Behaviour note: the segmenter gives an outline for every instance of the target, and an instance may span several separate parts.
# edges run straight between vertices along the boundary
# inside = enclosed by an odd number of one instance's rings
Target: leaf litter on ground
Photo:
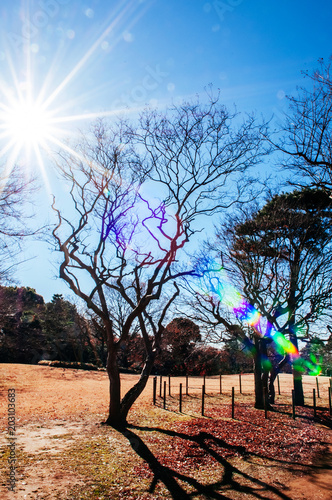
[[[155,456],[162,466],[175,470],[179,473],[188,473],[201,467],[211,466],[234,457],[268,459],[288,467],[293,465],[310,466],[314,458],[326,449],[324,438],[326,430],[318,427],[312,419],[312,408],[305,408],[297,409],[298,414],[294,421],[289,413],[289,407],[282,405],[278,405],[278,411],[268,412],[268,419],[264,418],[264,411],[250,408],[246,405],[237,405],[235,419],[230,418],[231,411],[230,406],[226,405],[222,407],[211,408],[206,416],[182,421],[173,421],[167,429],[157,428],[150,429],[144,436],[146,444],[153,446]],[[147,462],[135,467],[135,473],[142,477],[153,474]],[[320,416],[323,421],[328,420],[327,411],[321,411]]]

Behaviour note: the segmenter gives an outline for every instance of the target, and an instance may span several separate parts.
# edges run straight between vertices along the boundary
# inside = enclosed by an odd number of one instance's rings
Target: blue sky
[[[49,109],[61,119],[61,139],[87,126],[90,120],[101,114],[112,116],[122,109],[134,113],[147,104],[162,107],[204,92],[204,87],[210,84],[221,90],[222,101],[228,106],[236,105],[239,111],[255,111],[267,118],[280,115],[285,108],[285,95],[296,92],[296,86],[305,84],[301,71],[315,69],[319,58],[328,58],[332,52],[331,20],[332,6],[330,1],[243,0],[207,1],[99,1],[53,0],[19,1],[15,0],[1,4],[0,89],[0,101],[6,103],[9,88],[13,94],[19,89],[25,88],[28,80],[36,98],[43,88],[43,100],[50,98]],[[48,249],[47,243],[35,241],[25,245],[24,258],[35,257],[21,266],[17,275],[18,283],[33,287],[49,301],[55,292],[68,295],[68,288],[57,278],[56,258]],[[31,168],[41,180],[41,188],[36,198],[38,221],[51,220],[50,193],[55,192],[62,197],[61,188],[46,154],[42,152],[44,175],[50,180],[44,185],[42,169],[32,157],[26,168]],[[1,152],[5,150],[9,138],[2,138],[0,144]],[[1,156],[1,166],[8,161],[8,153]],[[80,115],[79,119],[63,120]]]

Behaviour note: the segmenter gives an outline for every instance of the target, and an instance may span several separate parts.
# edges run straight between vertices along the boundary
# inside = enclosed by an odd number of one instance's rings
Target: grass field
[[[292,379],[290,375],[280,374],[280,396],[276,385],[277,399],[274,412],[269,411],[266,420],[264,412],[253,408],[253,374],[241,375],[241,395],[239,375],[222,376],[222,394],[220,394],[220,377],[205,378],[206,391],[204,413],[202,418],[202,377],[191,377],[188,382],[188,395],[186,395],[186,378],[172,377],[170,391],[167,376],[161,382],[166,381],[166,410],[160,394],[160,378],[157,379],[157,405],[152,404],[153,376],[129,415],[129,427],[123,433],[100,424],[107,417],[108,397],[108,382],[106,372],[87,372],[78,370],[26,365],[2,365],[0,367],[1,393],[1,467],[0,498],[5,499],[169,499],[289,499],[326,500],[331,498],[331,419],[328,408],[328,377],[318,377],[318,389],[315,377],[304,377],[305,408],[296,407],[296,419],[292,418],[291,397]],[[16,428],[13,436],[8,435],[8,389],[15,389],[15,399],[10,413],[15,419]],[[15,492],[8,492],[10,459],[15,454]],[[133,375],[122,375],[122,388],[124,393],[138,378]],[[182,413],[179,413],[179,388],[181,382],[183,391]],[[231,398],[232,386],[235,392],[234,420],[232,419]],[[316,418],[313,409],[313,388],[316,392]],[[10,449],[8,444],[15,442],[15,446]]]

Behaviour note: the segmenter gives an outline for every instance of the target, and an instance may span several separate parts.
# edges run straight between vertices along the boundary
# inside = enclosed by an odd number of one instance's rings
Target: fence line
[[[232,417],[233,419],[236,406],[235,401],[235,397],[244,400],[246,396],[252,396],[254,393],[254,374],[240,374],[238,375],[228,375],[192,377],[173,377],[169,376],[165,377],[160,376],[159,386],[160,390],[159,398],[160,398],[163,408],[173,411],[173,407],[176,401],[178,401],[178,412],[183,413],[184,404],[192,401],[201,399],[201,415],[204,416],[206,408],[210,400],[214,398],[218,400],[227,399],[231,397],[232,409]],[[313,416],[317,417],[317,409],[325,406],[329,408],[329,414],[332,415],[332,405],[331,401],[332,391],[332,378],[322,376],[318,377],[303,378],[303,386],[305,394],[305,399],[310,401],[310,405],[313,409]],[[293,420],[296,418],[296,409],[294,399],[294,390],[290,389],[291,375],[287,374],[279,374],[275,381],[275,386],[276,394],[282,394],[282,399],[286,398],[291,401],[292,413]],[[157,376],[153,377],[153,404],[157,405]],[[265,418],[268,418],[268,408],[267,393],[264,391],[264,404]],[[183,394],[182,388],[185,383],[185,395]],[[319,397],[320,405],[316,404]],[[162,392],[162,381],[163,383],[163,395]],[[168,379],[168,385],[165,379]],[[178,384],[179,380],[183,381]]]
[[[212,393],[225,394],[231,394],[231,387],[234,386],[236,392],[244,395],[254,393],[254,373],[241,374],[235,375],[199,376],[157,376],[160,380],[160,385],[159,396],[162,397],[162,381],[168,380],[168,395],[178,394],[179,381],[181,381],[185,387],[185,394],[190,396],[190,393],[199,394],[203,384],[207,395]],[[313,388],[315,388],[317,398],[320,399],[321,395],[321,391],[328,393],[328,385],[332,386],[330,377],[322,376],[317,377],[307,376],[303,376],[303,388],[306,398],[311,398]],[[285,384],[289,386],[291,374],[280,373],[277,377],[274,383],[276,394],[281,395],[287,391]]]

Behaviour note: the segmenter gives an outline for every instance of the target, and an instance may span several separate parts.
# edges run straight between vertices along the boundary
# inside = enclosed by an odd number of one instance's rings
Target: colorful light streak
[[[299,352],[295,345],[280,332],[276,330],[274,326],[262,316],[263,315],[247,301],[242,296],[229,282],[227,274],[223,266],[207,272],[204,272],[202,282],[204,289],[204,293],[209,296],[213,295],[222,303],[231,309],[237,318],[251,326],[260,337],[271,338],[275,346],[277,352],[282,355],[289,354],[292,363],[296,366],[297,371],[303,372],[307,371],[311,376],[318,376],[321,372],[321,365],[314,356],[310,356],[311,362],[300,357]],[[262,364],[265,369],[271,369],[271,362],[267,359],[262,361]],[[247,351],[252,351],[252,346],[245,345]],[[207,262],[209,267],[211,267],[211,263]]]

